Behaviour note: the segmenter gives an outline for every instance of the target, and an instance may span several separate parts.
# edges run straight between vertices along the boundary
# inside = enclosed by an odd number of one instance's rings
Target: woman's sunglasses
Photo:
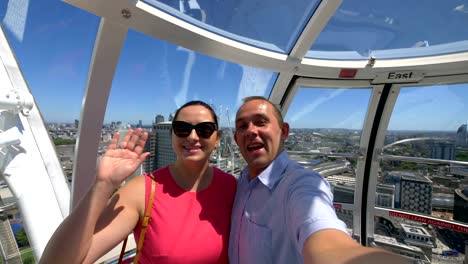
[[[217,125],[213,122],[204,122],[193,125],[189,123],[182,121],[173,121],[172,124],[172,128],[176,136],[181,138],[185,138],[189,136],[193,128],[196,132],[199,137],[206,139],[210,138],[210,137],[217,129]]]

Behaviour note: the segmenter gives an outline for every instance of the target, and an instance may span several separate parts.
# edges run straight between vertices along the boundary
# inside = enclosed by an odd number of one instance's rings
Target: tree
[[[68,139],[58,138],[54,138],[53,140],[55,145],[72,145],[76,143],[76,140],[74,139]]]
[[[456,160],[459,161],[468,161],[468,151],[460,151],[458,152],[457,152],[456,156]]]
[[[23,227],[22,229],[17,232],[15,236],[17,243],[20,248],[24,247],[29,246],[29,242],[25,231]]]

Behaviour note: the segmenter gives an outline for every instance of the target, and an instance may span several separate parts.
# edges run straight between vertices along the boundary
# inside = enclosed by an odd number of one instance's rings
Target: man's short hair
[[[272,106],[274,110],[275,115],[278,120],[280,127],[282,126],[284,121],[283,118],[282,114],[278,106],[266,98],[262,96],[248,96],[243,99],[243,103],[241,106],[241,107],[245,104],[250,101],[259,100],[266,102]]]

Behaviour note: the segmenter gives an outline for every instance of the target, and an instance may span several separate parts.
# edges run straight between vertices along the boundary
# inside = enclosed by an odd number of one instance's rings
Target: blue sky
[[[150,124],[156,114],[167,115],[188,100],[199,99],[213,104],[221,114],[222,124],[226,125],[228,112],[232,122],[234,113],[243,97],[250,95],[261,95],[268,96],[277,76],[275,72],[232,63],[196,53],[130,30],[127,36],[117,69],[107,107],[105,122],[120,121],[132,124],[142,120],[144,124]],[[47,122],[72,122],[79,118],[90,60],[100,18],[60,1],[44,0],[40,1],[18,0],[0,2],[0,21],[6,32],[29,86],[44,117]],[[419,49],[423,52],[430,52],[432,47],[449,42],[462,43],[468,39],[468,32],[463,25],[468,25],[468,1],[435,1],[430,5],[404,2],[407,8],[397,8],[397,3],[390,2],[375,4],[371,1],[357,1],[345,1],[311,49],[329,53],[333,51],[350,51],[365,57],[373,50],[430,46]],[[244,41],[274,50],[289,51],[298,33],[316,6],[316,2],[293,0],[294,4],[284,5],[284,1],[273,0],[262,6],[262,1],[213,1],[199,0],[199,6],[206,6],[206,23],[241,36]],[[390,129],[431,130],[455,130],[460,124],[468,122],[468,85],[441,85],[427,89],[407,88],[403,89],[390,124]],[[362,127],[370,96],[370,89],[347,90],[343,89],[310,89],[300,88],[285,118],[294,127],[339,127],[357,129]],[[268,17],[284,16],[283,22]],[[233,8],[238,11],[231,14]]]

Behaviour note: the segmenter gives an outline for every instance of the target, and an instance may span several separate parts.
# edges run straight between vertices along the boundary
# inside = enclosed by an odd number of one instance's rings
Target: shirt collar
[[[272,190],[277,182],[281,179],[283,175],[283,171],[284,171],[288,163],[289,158],[287,153],[285,150],[280,153],[264,171],[259,174],[256,178],[271,190]],[[242,173],[247,181],[248,183],[249,174],[248,165]]]

